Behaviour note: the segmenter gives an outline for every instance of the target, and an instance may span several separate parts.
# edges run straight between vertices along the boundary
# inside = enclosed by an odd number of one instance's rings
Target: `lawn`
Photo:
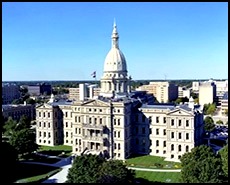
[[[15,170],[15,173],[13,173],[12,172],[11,177],[14,182],[19,180],[25,182],[23,181],[31,182],[35,180],[36,181],[37,181],[42,178],[43,179],[45,180],[47,176],[48,179],[48,175],[51,173],[55,173],[58,172],[60,168],[51,166],[42,165],[34,164],[22,163],[18,163],[18,164]],[[29,181],[24,179],[26,179],[29,178]]]
[[[150,168],[156,168],[160,169],[164,168],[169,169],[179,169],[181,168],[181,164],[177,162],[172,162],[164,161],[164,159],[163,157],[153,156],[149,156],[145,155],[147,156],[140,156],[127,159],[126,158],[126,162],[127,166],[135,167]]]
[[[66,157],[70,156],[72,152],[72,146],[61,145],[53,146],[44,146],[40,145],[40,147],[38,151],[38,152],[43,154],[55,156]]]
[[[144,183],[143,179],[153,182],[157,182],[174,183],[179,183],[180,181],[180,172],[157,172],[141,171],[137,171],[136,169],[135,173],[136,171],[136,178],[138,178],[137,180],[141,182],[143,181]]]

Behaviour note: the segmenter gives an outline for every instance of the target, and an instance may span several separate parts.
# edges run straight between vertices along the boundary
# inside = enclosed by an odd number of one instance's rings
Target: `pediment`
[[[181,108],[176,108],[178,109],[175,109],[167,113],[167,115],[169,115],[174,116],[172,115],[179,116],[193,116],[194,115],[192,111],[185,110]]]
[[[95,99],[97,100],[91,100],[87,102],[85,102],[81,105],[84,106],[92,106],[105,107],[109,106],[109,103],[108,102],[104,102],[100,100]]]
[[[52,105],[45,103],[40,105],[39,105],[35,108],[42,108],[43,109],[48,108],[52,108]]]

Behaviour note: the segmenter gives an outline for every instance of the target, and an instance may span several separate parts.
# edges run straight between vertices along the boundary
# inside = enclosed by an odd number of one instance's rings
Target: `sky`
[[[73,80],[93,80],[91,73],[96,72],[96,80],[100,80],[103,74],[104,62],[107,54],[111,48],[111,36],[113,27],[114,19],[116,20],[117,30],[119,34],[119,47],[125,56],[127,64],[128,73],[133,80],[182,79],[228,79],[228,6],[227,2],[186,2],[182,3],[178,2],[105,2],[2,2],[2,81],[20,81]]]

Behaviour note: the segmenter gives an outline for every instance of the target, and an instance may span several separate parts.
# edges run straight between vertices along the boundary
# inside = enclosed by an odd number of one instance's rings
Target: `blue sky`
[[[18,3],[4,2],[2,6],[2,81],[59,80],[93,80],[91,75],[93,71],[97,71],[97,81],[101,78],[103,72],[104,60],[111,47],[111,36],[114,18],[116,19],[118,34],[119,32],[119,45],[126,58],[129,76],[130,74],[134,80],[147,79],[207,79],[211,78],[218,79],[228,79],[228,6],[227,2],[217,3],[208,3],[194,2],[190,3],[148,2],[143,3],[111,2],[104,3],[100,2],[89,2],[85,3],[75,2],[58,2],[54,3],[42,2],[22,2]]]

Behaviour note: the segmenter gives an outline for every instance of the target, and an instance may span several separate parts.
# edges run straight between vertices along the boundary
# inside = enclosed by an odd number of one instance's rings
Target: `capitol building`
[[[115,22],[114,24],[111,38],[112,42],[111,48],[105,59],[103,74],[100,80],[100,90],[97,97],[84,97],[74,101],[55,101],[55,97],[52,95],[50,101],[36,107],[36,141],[38,145],[42,145],[53,146],[62,144],[72,146],[72,153],[78,155],[85,153],[99,154],[108,159],[115,159],[124,160],[134,154],[141,154],[165,157],[165,160],[178,162],[184,153],[189,151],[196,146],[202,144],[202,137],[204,132],[203,123],[203,114],[199,107],[196,107],[191,97],[188,104],[178,105],[164,104],[162,103],[154,104],[154,97],[142,91],[132,91],[130,86],[131,76],[128,75],[128,71],[126,59],[119,47],[119,36]]]

